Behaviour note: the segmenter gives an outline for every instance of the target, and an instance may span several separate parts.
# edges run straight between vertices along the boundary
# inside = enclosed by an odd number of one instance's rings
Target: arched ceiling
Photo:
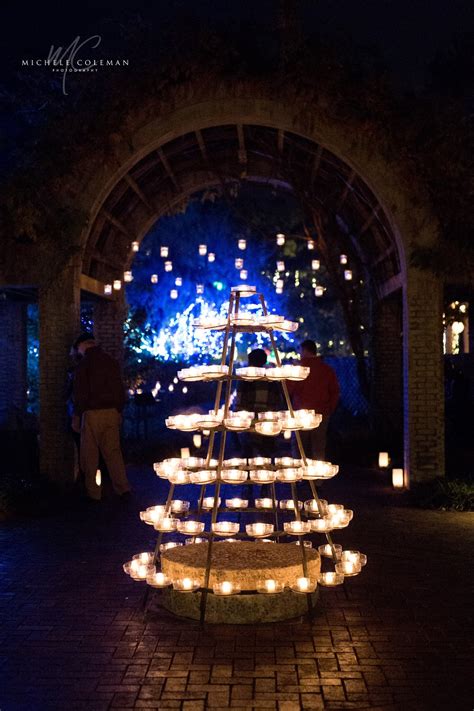
[[[296,134],[267,127],[251,125],[221,125],[186,133],[147,155],[117,182],[102,205],[91,228],[84,256],[83,271],[87,276],[104,281],[119,277],[132,259],[131,242],[140,241],[162,215],[170,212],[192,194],[209,187],[236,180],[266,182],[279,190],[295,190],[310,194],[322,210],[329,210],[336,215],[340,230],[341,241],[349,239],[365,267],[369,270],[378,295],[382,296],[400,287],[400,261],[396,240],[382,208],[368,186],[356,172],[327,149]]]

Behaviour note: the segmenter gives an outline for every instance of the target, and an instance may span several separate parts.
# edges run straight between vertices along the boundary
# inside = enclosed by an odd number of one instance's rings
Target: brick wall
[[[119,292],[115,301],[102,300],[95,304],[93,317],[94,325],[94,335],[100,345],[104,351],[118,359],[123,366],[124,348],[124,335],[123,326],[127,311],[127,306],[123,290]]]
[[[27,403],[27,385],[26,356],[27,350],[26,313],[27,305],[23,302],[12,300],[7,297],[0,300],[0,326],[1,330],[0,341],[0,427],[15,427],[15,414],[21,415],[25,412]]]
[[[40,372],[40,470],[51,479],[64,484],[72,482],[74,474],[74,450],[72,438],[69,431],[66,404],[66,375],[70,362],[69,353],[71,345],[79,330],[80,318],[80,265],[76,263],[69,266],[53,281],[39,290]]]
[[[443,475],[445,468],[444,443],[444,379],[442,341],[443,284],[432,274],[411,268],[408,270],[407,287],[407,297],[404,310],[404,328],[406,343],[404,354],[404,424],[405,466],[409,469],[411,481],[420,481]]]

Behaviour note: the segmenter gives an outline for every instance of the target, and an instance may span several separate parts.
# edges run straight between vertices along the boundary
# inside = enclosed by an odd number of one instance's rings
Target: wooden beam
[[[279,128],[278,133],[277,142],[279,155],[280,154],[284,154],[283,153],[285,134],[284,130],[280,129]]]
[[[150,202],[137,183],[130,174],[127,173],[124,175],[124,179],[132,189],[135,193],[146,206],[151,214],[155,214],[153,207]]]
[[[111,301],[115,301],[116,299],[113,290],[111,295],[104,294],[105,283],[91,277],[85,274],[81,274],[80,279],[80,288],[81,290],[99,297],[103,299]]]
[[[314,159],[311,172],[311,184],[313,184],[319,169],[321,161],[321,159],[323,151],[323,147],[319,144],[314,158]]]
[[[373,210],[361,228],[359,232],[359,237],[361,237],[369,228],[377,217],[380,206],[378,204]]]
[[[116,227],[120,232],[126,236],[129,240],[134,241],[135,237],[131,234],[125,225],[112,214],[106,210],[102,208],[102,213],[110,223]]]
[[[238,158],[240,164],[246,164],[248,159],[247,158],[247,153],[245,143],[245,139],[244,132],[242,124],[237,124],[237,129],[238,139],[239,145]]]
[[[402,288],[403,282],[401,273],[398,273],[379,286],[377,286],[377,293],[379,298],[383,299]]]
[[[341,196],[338,203],[336,210],[340,209],[344,203],[349,193],[356,176],[356,171],[352,170],[347,181],[346,182],[345,187]]]
[[[175,188],[179,193],[180,187],[175,175],[172,170],[168,160],[166,157],[162,148],[158,148],[157,152],[163,165],[168,176],[172,182]]]
[[[377,256],[371,263],[371,267],[377,266],[379,264],[389,257],[394,253],[395,249],[394,245],[390,245],[385,251],[378,255]]]

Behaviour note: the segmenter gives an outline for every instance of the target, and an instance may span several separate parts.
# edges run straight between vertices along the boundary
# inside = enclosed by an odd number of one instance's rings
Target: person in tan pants
[[[125,391],[118,361],[104,352],[97,346],[92,334],[84,334],[76,340],[75,346],[82,358],[75,371],[73,390],[74,408],[73,429],[81,432],[80,459],[85,478],[85,484],[88,497],[94,500],[101,500],[101,487],[96,484],[96,477],[100,451],[106,464],[115,492],[121,496],[128,494],[130,490],[120,445],[120,434],[121,414],[125,401]]]

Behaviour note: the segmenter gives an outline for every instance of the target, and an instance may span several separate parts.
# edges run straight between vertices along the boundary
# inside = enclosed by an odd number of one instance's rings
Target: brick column
[[[74,449],[72,437],[69,431],[66,404],[66,373],[70,364],[69,353],[72,342],[79,332],[80,318],[80,260],[75,260],[49,283],[41,287],[39,293],[40,377],[40,464],[41,472],[60,484],[65,485],[72,483],[74,475]]]
[[[445,471],[444,436],[444,381],[442,333],[443,286],[441,281],[433,275],[410,267],[408,271],[404,309],[404,418],[405,468],[411,482],[421,481],[444,475]]]
[[[401,452],[403,444],[403,357],[402,334],[402,304],[400,295],[394,295],[378,302],[376,306],[374,317],[374,378],[375,424],[380,444],[393,452]]]
[[[127,312],[127,305],[124,292],[121,290],[114,301],[102,300],[95,304],[93,317],[94,325],[94,335],[103,350],[117,359],[123,366],[124,346],[124,334],[123,327]]]
[[[26,311],[27,307],[26,303],[10,299],[7,297],[0,300],[0,325],[1,331],[0,340],[1,344],[0,351],[0,427],[8,426],[14,419],[15,413],[21,415],[26,411],[27,401],[27,333],[26,329],[27,317]]]

